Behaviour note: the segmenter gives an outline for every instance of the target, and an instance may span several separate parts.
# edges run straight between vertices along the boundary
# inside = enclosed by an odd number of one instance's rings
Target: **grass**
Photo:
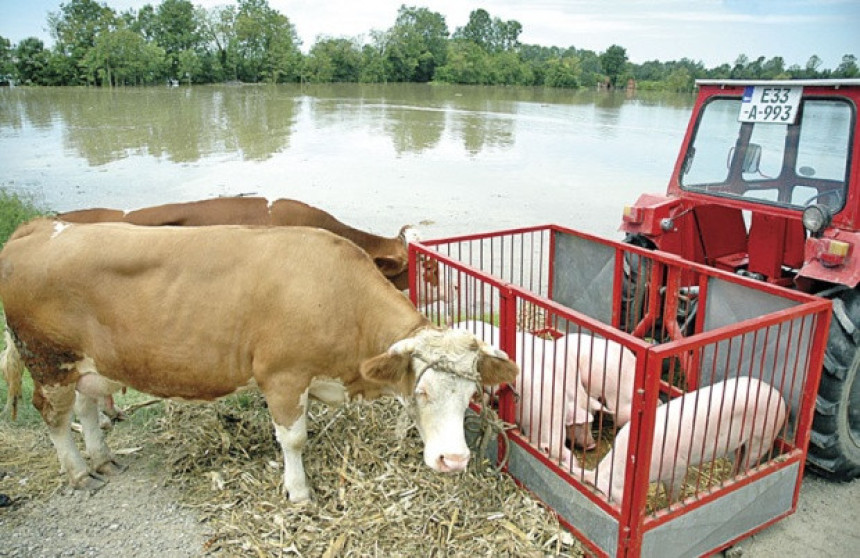
[[[47,210],[39,205],[31,196],[0,188],[0,245],[3,245],[9,237],[20,224],[39,216],[47,214]]]

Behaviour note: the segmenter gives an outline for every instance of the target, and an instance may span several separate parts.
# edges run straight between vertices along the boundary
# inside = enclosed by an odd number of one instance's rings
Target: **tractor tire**
[[[841,292],[833,298],[833,313],[816,404],[807,459],[808,469],[822,477],[837,481],[848,481],[860,476],[860,379],[858,375],[860,364],[860,291],[854,289]]]

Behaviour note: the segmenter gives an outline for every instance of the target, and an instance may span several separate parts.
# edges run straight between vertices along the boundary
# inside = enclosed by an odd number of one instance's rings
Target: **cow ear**
[[[511,383],[515,380],[519,373],[519,369],[516,363],[509,359],[506,354],[492,348],[480,351],[477,363],[477,370],[480,375],[482,384],[485,385],[495,385],[503,383]]]
[[[374,258],[375,264],[386,277],[394,276],[402,272],[408,264],[402,257],[392,256],[382,256]]]
[[[398,383],[405,378],[408,372],[411,355],[410,353],[389,351],[363,361],[360,366],[360,374],[366,379],[373,382],[384,384],[394,384]]]

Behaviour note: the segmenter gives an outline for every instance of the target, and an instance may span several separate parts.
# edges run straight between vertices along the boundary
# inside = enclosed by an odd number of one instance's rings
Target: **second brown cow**
[[[325,229],[351,241],[368,253],[382,273],[401,291],[408,288],[408,242],[418,239],[418,232],[412,227],[407,225],[402,227],[397,236],[393,238],[383,237],[354,228],[343,223],[325,211],[296,200],[282,199],[271,201],[261,197],[223,197],[183,203],[175,203],[149,207],[127,212],[115,209],[97,208],[60,213],[56,218],[68,222],[79,223],[120,222],[148,226],[200,226],[223,225],[280,226],[307,226]]]

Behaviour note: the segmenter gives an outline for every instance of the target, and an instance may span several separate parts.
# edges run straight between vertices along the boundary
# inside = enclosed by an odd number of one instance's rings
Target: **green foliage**
[[[343,38],[338,39],[330,38],[319,38],[311,49],[305,61],[304,79],[311,82],[359,82],[361,77],[362,51],[356,41]]]
[[[90,82],[109,86],[118,85],[141,85],[150,84],[160,81],[165,58],[164,50],[155,45],[146,43],[141,35],[125,28],[102,33],[96,39],[94,47],[89,50],[80,65],[86,69]]]
[[[0,35],[0,78],[3,78],[7,76],[12,76],[15,70],[15,66],[13,60],[13,52],[10,40]]]
[[[834,77],[845,78],[856,78],[860,77],[860,68],[858,68],[857,59],[854,55],[847,54],[843,56],[841,63],[834,72]]]
[[[232,49],[236,64],[236,75],[239,80],[251,82],[266,81],[272,83],[297,80],[300,74],[301,64],[300,42],[294,27],[286,17],[270,7],[267,0],[239,0],[239,8],[236,14],[234,27],[235,33],[231,36],[228,51]]]
[[[616,87],[619,86],[619,76],[624,72],[627,62],[627,58],[626,49],[617,45],[611,45],[604,53],[600,55],[599,60],[604,73],[607,75],[612,85]]]
[[[42,41],[34,37],[30,37],[23,40],[18,44],[15,50],[15,67],[18,81],[23,84],[42,85],[46,85],[46,74],[50,55],[45,49]]]
[[[582,73],[579,59],[574,56],[567,56],[562,58],[556,58],[548,60],[545,66],[544,77],[544,85],[551,87],[556,87],[575,88],[579,86]]]
[[[21,195],[15,192],[0,188],[0,245],[4,244],[18,226],[23,223],[46,213],[33,199],[25,195]]]
[[[444,15],[422,7],[400,5],[393,25],[389,29],[369,31],[367,43],[357,38],[320,36],[304,56],[296,30],[287,16],[270,7],[268,0],[232,0],[230,4],[209,8],[194,5],[192,0],[164,0],[120,13],[96,0],[67,0],[48,16],[47,24],[56,42],[50,50],[38,39],[29,37],[16,46],[0,36],[0,76],[12,74],[19,83],[38,85],[145,85],[176,78],[187,84],[231,81],[280,83],[303,80],[313,82],[439,82],[484,85],[529,85],[574,88],[609,84],[624,88],[631,77],[640,88],[690,92],[699,78],[786,79],[860,76],[856,56],[847,53],[834,71],[822,67],[822,59],[813,54],[804,66],[786,67],[782,57],[752,59],[742,54],[734,61],[709,69],[687,58],[665,62],[629,63],[625,47],[612,45],[602,52],[565,47],[520,44],[522,25],[516,20],[503,20],[478,7],[470,13],[468,22],[450,35]]]
[[[424,8],[408,7],[401,5],[395,24],[388,33],[383,55],[387,80],[407,82],[427,82],[433,79],[436,68],[444,64],[447,56],[449,32],[443,15]]]
[[[469,22],[463,27],[457,29],[453,35],[453,39],[459,39],[470,41],[487,52],[494,53],[512,50],[519,46],[519,36],[522,31],[522,25],[515,20],[503,21],[499,18],[492,18],[486,10],[478,9],[470,13]]]
[[[187,0],[163,0],[153,16],[146,15],[151,21],[150,28],[153,41],[161,47],[166,55],[166,66],[169,77],[179,78],[185,76],[185,71],[181,67],[180,57],[184,52],[186,70],[189,65],[189,58],[188,51],[192,52],[199,47],[202,40],[198,17],[196,17],[193,4]]]

